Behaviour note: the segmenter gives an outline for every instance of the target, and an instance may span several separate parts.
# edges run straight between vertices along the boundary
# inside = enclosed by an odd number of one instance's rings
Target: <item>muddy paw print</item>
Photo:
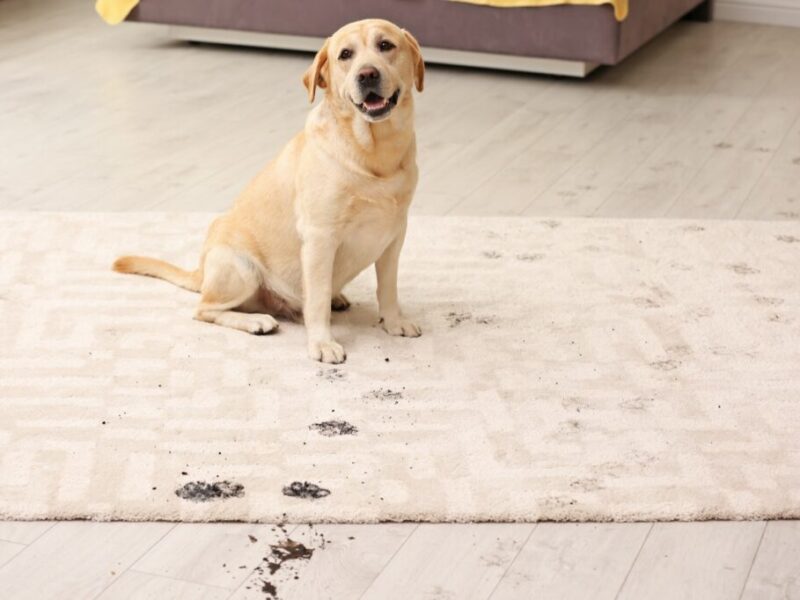
[[[212,482],[198,481],[186,483],[184,486],[175,490],[175,494],[182,499],[194,502],[206,502],[218,500],[225,500],[229,498],[238,498],[244,496],[244,486],[237,483],[231,482],[227,481]]]
[[[285,486],[282,491],[285,496],[307,499],[318,499],[326,497],[332,492],[313,483],[296,481],[287,486]]]
[[[357,427],[346,421],[330,420],[309,425],[309,429],[317,431],[321,436],[330,437],[346,435],[356,435],[358,431]]]

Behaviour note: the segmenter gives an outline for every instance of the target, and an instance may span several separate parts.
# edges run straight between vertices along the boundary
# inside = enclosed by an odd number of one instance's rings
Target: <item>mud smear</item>
[[[451,312],[447,314],[446,318],[451,328],[455,328],[464,322],[472,319],[472,314],[468,313]]]
[[[604,488],[604,486],[600,484],[599,480],[595,478],[584,478],[575,480],[570,483],[570,487],[584,492],[591,492],[598,491]]]
[[[650,365],[652,368],[663,371],[671,371],[677,369],[681,365],[681,361],[673,359],[665,360],[651,362]]]
[[[313,483],[294,481],[289,486],[285,486],[282,491],[285,496],[307,499],[318,499],[326,497],[332,492]]]
[[[779,235],[775,237],[779,241],[786,243],[800,243],[800,237],[798,237],[790,235]]]
[[[729,149],[733,147],[733,145],[729,143],[725,142],[719,142],[715,144],[714,143],[714,148],[721,149]]]
[[[523,253],[521,254],[517,254],[516,257],[517,260],[525,262],[532,262],[544,259],[546,255],[535,253]]]
[[[759,270],[755,269],[744,263],[739,263],[735,264],[727,265],[729,269],[740,275],[747,275],[756,274],[760,272]]]
[[[589,403],[586,399],[579,397],[570,397],[562,399],[561,404],[563,409],[568,410],[573,410],[578,413],[580,413],[582,409],[585,409],[589,407]]]
[[[714,312],[711,307],[703,306],[699,306],[690,309],[689,314],[694,320],[698,320],[708,318],[712,316]]]
[[[584,429],[584,427],[581,422],[575,419],[570,419],[559,423],[561,432],[569,434],[578,432]]]
[[[332,368],[330,369],[321,369],[317,372],[317,376],[322,378],[330,382],[342,381],[346,377],[346,373],[342,369],[336,368]]]
[[[684,231],[699,232],[705,231],[705,227],[697,225],[687,225],[682,228]]]
[[[175,490],[175,494],[182,499],[194,502],[206,502],[218,500],[225,500],[232,497],[239,498],[244,496],[244,485],[226,480],[212,483],[202,481],[190,482]]]
[[[267,595],[267,596],[277,600],[277,590],[274,584],[266,580],[262,580],[262,586],[261,591]]]
[[[674,356],[683,357],[687,357],[693,354],[691,347],[685,344],[675,344],[666,347],[665,350],[667,354]]]
[[[459,326],[463,323],[474,320],[475,323],[482,325],[489,325],[493,324],[497,321],[497,317],[494,315],[474,316],[469,313],[463,313],[451,312],[446,315],[446,317],[451,329]]]
[[[363,396],[363,399],[368,400],[376,399],[386,401],[395,401],[395,404],[404,397],[403,396],[402,392],[389,389],[379,388],[372,390]]]
[[[493,259],[497,259],[502,258],[502,254],[499,253],[495,251],[485,251],[481,253],[485,258],[495,260]]]
[[[640,397],[625,400],[619,403],[619,407],[625,409],[635,411],[647,411],[654,401],[654,398]]]
[[[769,306],[776,306],[780,305],[784,303],[784,299],[773,297],[757,296],[753,299],[759,304]]]
[[[543,220],[545,221],[541,221],[541,224],[551,229],[553,229],[557,228],[561,226],[561,222],[554,220]]]
[[[260,590],[268,600],[280,600],[277,582],[273,580],[276,573],[281,572],[280,579],[284,581],[301,579],[299,569],[313,557],[315,550],[324,549],[327,543],[324,535],[315,531],[313,525],[309,525],[309,531],[316,546],[312,547],[290,539],[284,525],[277,525],[285,539],[269,546],[269,552],[255,569],[256,575],[260,577],[257,583],[261,585]],[[248,585],[245,589],[250,590],[252,586]]]
[[[676,261],[672,261],[669,266],[673,269],[681,271],[690,271],[694,270],[692,266],[682,263]]]
[[[650,285],[646,286],[654,296],[658,299],[662,300],[666,300],[674,298],[673,294],[668,290],[660,286],[656,285]]]
[[[633,298],[634,304],[643,308],[661,308],[664,304],[665,301],[673,299],[673,295],[668,290],[657,285],[648,285],[644,285],[650,293],[649,295],[639,296]]]
[[[577,504],[576,500],[567,496],[560,495],[562,496],[552,496],[546,497],[538,502],[545,508],[556,508],[560,509],[573,506]]]
[[[634,297],[632,300],[635,305],[644,308],[660,308],[663,306],[656,301],[650,298],[644,297]]]
[[[326,437],[330,437],[346,435],[357,435],[358,429],[353,425],[346,421],[331,420],[312,424],[308,429],[315,430],[321,435]]]
[[[267,564],[270,574],[273,574],[280,570],[287,561],[300,560],[310,560],[314,552],[314,548],[307,548],[304,544],[288,539],[270,546],[271,554],[267,559]]]

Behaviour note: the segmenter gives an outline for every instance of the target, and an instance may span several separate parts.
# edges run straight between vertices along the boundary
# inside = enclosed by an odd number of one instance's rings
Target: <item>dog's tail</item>
[[[187,271],[164,261],[154,258],[135,256],[125,256],[117,259],[113,264],[112,269],[117,272],[143,275],[162,279],[193,292],[200,292],[202,281],[202,275],[199,270]]]

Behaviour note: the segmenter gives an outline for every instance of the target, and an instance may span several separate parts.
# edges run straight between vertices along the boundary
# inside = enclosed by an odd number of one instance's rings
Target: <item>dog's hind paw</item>
[[[266,314],[253,314],[249,315],[246,315],[247,319],[245,323],[246,330],[253,335],[266,335],[274,332],[279,326],[277,320],[270,315]]]
[[[351,304],[347,297],[343,294],[338,294],[332,298],[331,305],[332,310],[338,312],[345,311],[350,308]]]

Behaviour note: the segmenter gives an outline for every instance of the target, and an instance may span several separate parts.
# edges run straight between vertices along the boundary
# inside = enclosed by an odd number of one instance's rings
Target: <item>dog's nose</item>
[[[363,86],[377,85],[380,80],[380,72],[375,67],[369,66],[359,70],[357,74],[357,81]]]

